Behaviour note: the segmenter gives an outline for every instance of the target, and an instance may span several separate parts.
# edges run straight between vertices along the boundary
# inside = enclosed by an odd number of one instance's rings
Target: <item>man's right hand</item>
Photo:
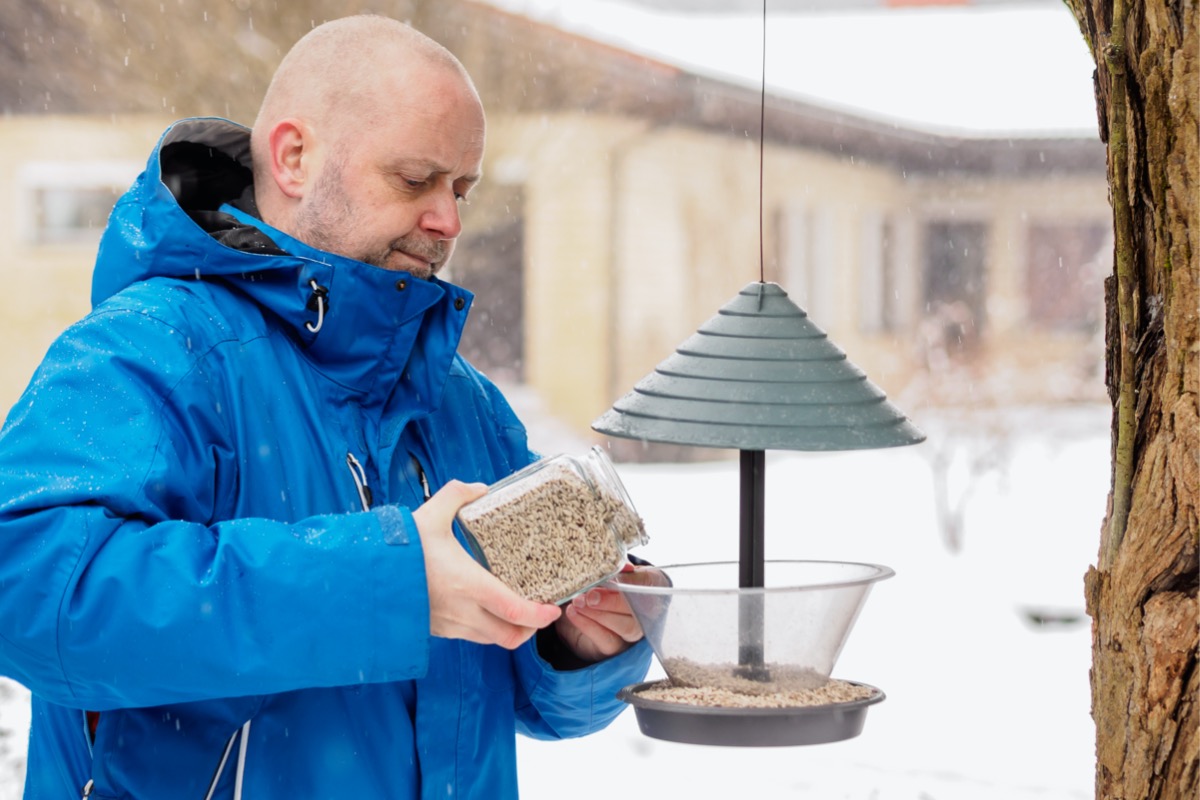
[[[453,479],[412,513],[423,547],[430,609],[430,629],[433,636],[461,639],[483,644],[495,644],[514,650],[534,635],[536,631],[553,623],[563,613],[557,606],[530,601],[517,594],[470,557],[453,535],[452,522],[460,507],[486,494],[486,484],[468,484]]]

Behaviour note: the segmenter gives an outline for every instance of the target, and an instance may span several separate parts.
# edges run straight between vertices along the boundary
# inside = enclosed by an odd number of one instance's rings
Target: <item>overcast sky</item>
[[[1035,135],[1098,135],[1092,86],[1093,61],[1073,17],[1063,4],[1031,4],[914,8],[801,13],[768,11],[766,30],[766,81],[770,90],[918,128],[949,133]],[[489,0],[493,5],[527,15],[562,28],[708,75],[758,87],[763,73],[763,22],[761,14],[670,13],[616,0]]]

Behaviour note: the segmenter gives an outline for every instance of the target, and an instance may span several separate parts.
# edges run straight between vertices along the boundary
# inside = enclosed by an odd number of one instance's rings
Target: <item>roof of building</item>
[[[1086,136],[983,136],[930,130],[770,88],[764,104],[761,87],[673,62],[666,55],[642,52],[490,4],[468,0],[400,0],[390,14],[408,20],[456,53],[472,74],[489,113],[547,113],[559,111],[624,114],[660,125],[688,126],[743,138],[758,135],[761,119],[766,141],[814,148],[843,157],[884,163],[915,173],[1049,171],[1103,173],[1105,152],[1097,138]],[[96,0],[66,4],[51,0],[9,0],[0,6],[0,71],[8,77],[0,86],[0,110],[5,114],[109,114],[156,112],[177,116],[213,114],[249,122],[273,70],[291,42],[324,19],[372,10],[365,0],[292,0],[283,15],[276,0],[233,0],[225,3],[161,2],[157,0]]]

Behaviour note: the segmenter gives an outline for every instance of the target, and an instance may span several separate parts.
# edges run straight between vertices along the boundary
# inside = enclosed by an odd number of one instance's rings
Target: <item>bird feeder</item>
[[[598,432],[632,440],[740,450],[739,562],[662,566],[671,586],[645,586],[620,577],[612,583],[625,594],[670,681],[702,686],[686,671],[730,663],[723,675],[739,691],[752,695],[779,688],[813,686],[825,682],[872,584],[894,574],[883,565],[809,561],[767,562],[764,548],[765,450],[836,451],[895,447],[923,442],[924,436],[774,282],[750,283],[591,426]],[[715,707],[644,699],[641,684],[623,689],[620,697],[634,706],[642,732],[659,739],[704,744],[751,746],[813,744],[849,739],[861,732],[867,708],[885,697],[879,689],[861,684],[866,696],[851,701],[784,707]]]

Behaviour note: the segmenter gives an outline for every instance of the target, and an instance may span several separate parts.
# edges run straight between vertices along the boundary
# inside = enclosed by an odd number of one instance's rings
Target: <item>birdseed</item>
[[[620,571],[626,557],[621,543],[631,544],[642,541],[642,521],[632,510],[613,495],[595,489],[576,472],[562,464],[551,464],[534,474],[536,480],[523,492],[506,491],[490,494],[460,509],[459,520],[481,550],[489,570],[521,596],[539,602],[559,604]]]
[[[802,690],[773,692],[765,694],[746,694],[726,688],[711,686],[679,686],[666,679],[648,685],[637,691],[637,696],[649,700],[692,706],[729,708],[787,708],[832,705],[868,699],[873,696],[876,689],[835,679],[830,679],[820,687]]]
[[[701,664],[688,658],[665,658],[662,663],[674,686],[693,688],[713,688],[746,695],[765,695],[811,691],[822,687],[829,679],[812,669],[795,665],[771,663],[755,665],[751,667],[731,663],[713,664]]]

